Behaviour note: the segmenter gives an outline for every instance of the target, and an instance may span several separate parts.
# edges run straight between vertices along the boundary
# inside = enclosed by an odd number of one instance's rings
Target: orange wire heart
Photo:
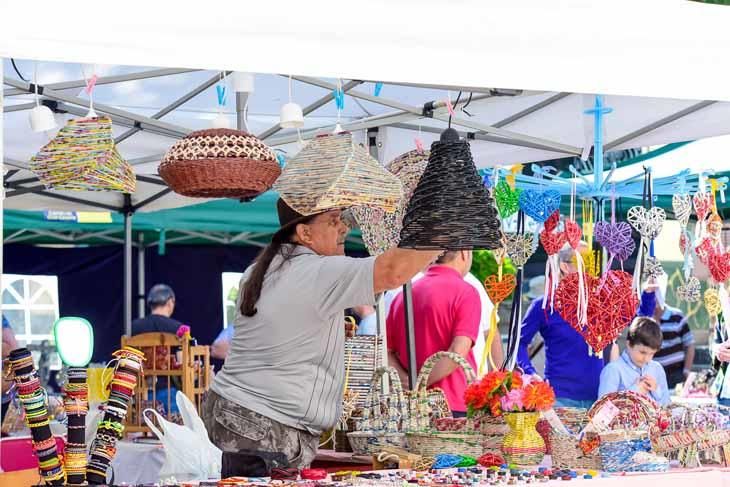
[[[485,280],[484,285],[488,295],[493,304],[496,304],[501,302],[511,295],[516,286],[516,277],[512,274],[504,274],[501,281],[499,280],[497,275],[490,275]]]

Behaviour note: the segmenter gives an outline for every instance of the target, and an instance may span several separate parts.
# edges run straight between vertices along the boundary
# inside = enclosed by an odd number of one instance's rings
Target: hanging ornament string
[[[418,153],[418,154],[422,155],[424,153],[424,149],[422,137],[422,130],[421,125],[419,122],[418,129],[418,135],[414,140],[415,146]]]
[[[336,87],[333,92],[333,97],[337,110],[337,119],[335,128],[334,133],[338,133],[343,131],[341,124],[341,120],[342,112],[344,109],[344,92],[342,86],[342,80],[338,77]]]
[[[652,206],[651,195],[651,177],[649,168],[645,168],[644,188],[642,198],[642,206],[635,206],[629,209],[627,217],[630,223],[641,236],[640,244],[632,282],[632,288],[640,300],[641,293],[641,280],[645,273],[647,277],[654,277],[663,272],[659,263],[651,253],[651,242],[658,236],[661,231],[666,215],[663,209]],[[647,252],[649,252],[649,264],[647,267]]]
[[[513,370],[515,366],[517,357],[521,335],[520,330],[522,319],[522,301],[521,296],[524,270],[522,266],[518,266],[515,278],[515,289],[512,301],[512,306],[510,316],[507,349],[502,367],[502,369]],[[517,235],[524,235],[524,213],[521,209],[517,215]]]
[[[486,340],[479,367],[479,371],[480,375],[486,372],[486,362],[488,357],[492,370],[496,370],[497,367],[491,352],[492,345],[499,332],[497,321],[497,313],[500,303],[509,297],[515,289],[515,278],[513,274],[504,275],[503,270],[503,265],[505,257],[505,252],[503,248],[494,252],[498,263],[498,271],[497,275],[491,275],[487,277],[484,283],[485,289],[493,304],[492,311],[490,315],[490,329]]]
[[[575,203],[577,188],[576,180],[574,178],[571,188],[570,213],[570,218],[565,223],[565,227],[564,231],[569,244],[574,249],[576,264],[576,268],[578,275],[578,290],[577,311],[578,321],[580,325],[587,326],[587,314],[588,302],[587,289],[585,281],[585,265],[581,254],[579,250],[581,241],[581,229],[575,221]]]
[[[94,108],[93,92],[98,78],[95,72],[95,65],[92,66],[92,75],[90,78],[86,76],[86,72],[82,64],[81,66],[82,75],[85,81],[85,86],[84,90],[89,98],[89,110],[85,118],[95,118],[98,116],[95,111]]]

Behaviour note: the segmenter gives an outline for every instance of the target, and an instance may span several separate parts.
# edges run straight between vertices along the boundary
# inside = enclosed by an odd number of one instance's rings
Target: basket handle
[[[376,369],[373,375],[368,393],[365,413],[372,416],[368,420],[377,422],[382,420],[382,412],[380,406],[380,396],[382,389],[383,382],[382,380],[384,376],[388,376],[391,389],[391,394],[394,395],[399,408],[398,412],[403,420],[405,417],[404,413],[405,405],[405,400],[400,379],[397,372],[393,367],[384,366]]]
[[[414,391],[418,393],[425,393],[428,385],[428,379],[436,364],[443,358],[447,358],[451,360],[461,367],[465,374],[467,383],[469,384],[476,380],[476,375],[474,370],[468,362],[460,355],[453,352],[441,351],[436,353],[427,359],[422,367],[417,379]]]

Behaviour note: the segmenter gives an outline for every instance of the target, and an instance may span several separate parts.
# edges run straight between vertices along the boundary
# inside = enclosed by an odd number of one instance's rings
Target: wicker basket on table
[[[357,430],[346,434],[354,454],[369,455],[380,453],[382,446],[393,446],[405,449],[406,443],[406,435],[401,430],[407,419],[407,412],[406,403],[399,377],[396,370],[391,367],[380,367],[375,371],[365,405],[362,411],[362,416],[356,423]],[[383,380],[384,375],[389,378],[389,394],[384,393]]]
[[[484,453],[487,438],[475,429],[474,420],[470,419],[464,420],[464,428],[459,431],[439,431],[436,427],[434,419],[432,422],[432,408],[427,386],[428,378],[437,362],[443,358],[448,358],[455,362],[463,369],[466,376],[467,384],[477,379],[473,369],[464,358],[457,354],[449,352],[438,352],[426,360],[423,365],[417,379],[415,389],[410,395],[409,408],[410,419],[406,433],[408,440],[409,450],[413,453],[427,457],[433,457],[441,453],[459,454],[478,457]]]
[[[248,200],[270,189],[281,173],[278,161],[274,151],[253,135],[238,130],[218,128],[193,132],[173,145],[166,153],[158,169],[159,174],[168,185],[177,193],[190,197],[221,198],[237,198]]]
[[[585,417],[585,424],[581,425],[580,415],[575,412],[571,412],[575,420],[573,429],[568,423],[569,434],[553,429],[550,433],[551,455],[553,467],[558,468],[585,469],[601,469],[601,459],[599,451],[600,439],[599,433],[620,429],[640,429],[648,431],[652,434],[658,434],[660,429],[658,424],[661,414],[661,410],[655,402],[647,397],[630,391],[622,391],[605,395],[592,406]],[[609,401],[620,410],[604,431],[593,431],[594,427],[588,428],[580,441],[577,433],[585,429],[594,417]]]

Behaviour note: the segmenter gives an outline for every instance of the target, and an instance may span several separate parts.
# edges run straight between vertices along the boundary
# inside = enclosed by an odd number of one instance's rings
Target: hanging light
[[[255,89],[255,76],[253,73],[241,72],[234,72],[232,76],[232,83],[234,91],[240,93],[253,93]]]
[[[36,106],[29,112],[29,120],[31,127],[34,132],[43,132],[51,130],[56,127],[56,122],[52,111],[46,106],[41,104],[38,92],[37,77],[37,62],[34,72],[34,78],[33,83],[35,90],[35,100]]]
[[[289,75],[289,102],[282,106],[280,113],[280,126],[283,128],[300,128],[304,126],[304,115],[301,106],[292,101],[292,79]]]

